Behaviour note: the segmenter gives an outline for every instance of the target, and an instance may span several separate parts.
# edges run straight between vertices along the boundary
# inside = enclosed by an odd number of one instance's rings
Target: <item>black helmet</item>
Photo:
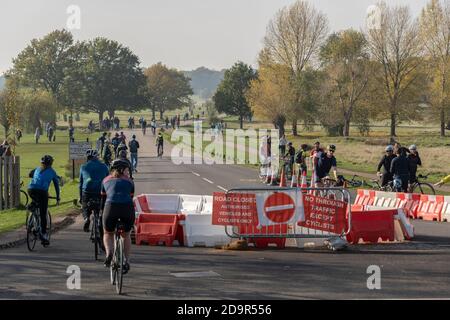
[[[121,150],[119,153],[119,158],[127,158],[127,151],[125,150]]]
[[[115,160],[114,160],[111,166],[111,169],[124,170],[122,169],[130,168],[129,162],[122,159],[117,159]]]
[[[336,151],[336,146],[334,145],[329,145],[328,148],[329,151]]]
[[[47,166],[48,166],[52,165],[54,160],[52,156],[48,155],[44,155],[41,159],[41,164],[43,164]]]
[[[99,155],[98,151],[95,149],[89,149],[88,151],[87,149],[86,156],[89,158],[97,158]]]

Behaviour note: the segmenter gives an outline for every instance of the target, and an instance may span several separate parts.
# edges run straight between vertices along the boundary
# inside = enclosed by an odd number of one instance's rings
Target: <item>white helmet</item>
[[[412,144],[409,148],[410,151],[414,151],[412,150],[417,151],[417,146],[413,144],[413,146]]]
[[[392,152],[394,149],[395,148],[391,145],[388,145],[385,149],[386,152]]]

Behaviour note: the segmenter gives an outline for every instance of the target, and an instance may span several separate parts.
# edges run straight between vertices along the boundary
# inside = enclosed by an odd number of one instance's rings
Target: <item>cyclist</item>
[[[128,163],[128,165],[130,168],[129,172],[129,176],[132,180],[133,179],[133,175],[132,164],[130,160],[128,158],[127,151],[125,150],[121,150],[118,156],[118,159]]]
[[[385,149],[386,154],[383,156],[378,165],[377,170],[377,174],[378,176],[382,175],[382,179],[381,186],[386,186],[389,182],[393,180],[393,176],[390,170],[391,168],[391,164],[392,160],[396,158],[396,155],[394,153],[394,148],[392,145],[388,145]],[[383,173],[379,172],[382,167],[383,169]]]
[[[99,204],[101,199],[101,184],[103,180],[109,173],[108,167],[103,163],[98,160],[98,151],[91,149],[86,152],[87,159],[87,163],[81,166],[80,171],[79,183],[80,201],[82,203],[84,222],[83,230],[89,233],[90,217],[91,212],[88,209],[87,204],[92,200],[98,200]]]
[[[315,178],[317,178],[316,173],[315,173],[318,162],[319,159],[324,152],[323,148],[321,148],[319,140],[314,143],[314,146],[310,153],[310,157],[312,161],[312,167],[313,173],[315,176]]]
[[[56,193],[57,204],[59,205],[60,201],[60,195],[59,178],[54,170],[52,166],[54,160],[52,156],[46,155],[41,158],[41,166],[33,170],[29,173],[29,177],[32,179],[28,187],[28,192],[31,198],[39,205],[41,226],[41,234],[39,235],[43,245],[49,245],[49,239],[47,231],[47,222],[48,200],[48,190],[51,182],[53,182]]]
[[[140,147],[139,143],[136,139],[136,135],[133,135],[131,140],[128,145],[129,147],[132,165],[133,171],[136,172],[137,172],[138,157],[138,150]]]
[[[437,183],[436,182],[435,186],[439,187],[446,183],[450,182],[450,175],[449,175],[445,177]]]
[[[402,148],[397,148],[396,151],[397,157],[393,159],[391,163],[390,172],[393,176],[394,182],[394,189],[403,192],[407,192],[408,188],[408,184],[410,177],[410,167],[409,162],[406,156],[406,151]]]
[[[410,153],[408,154],[407,158],[409,162],[410,168],[410,183],[411,185],[418,181],[416,176],[418,166],[422,166],[422,164],[421,159],[417,150],[417,146],[413,144],[409,148]]]
[[[134,189],[134,182],[127,176],[130,169],[129,164],[125,161],[118,159],[113,162],[112,167],[111,174],[103,180],[101,192],[102,196],[103,223],[104,229],[104,241],[106,254],[106,258],[104,262],[105,267],[110,267],[112,259],[114,246],[114,232],[119,218],[125,228],[125,232],[122,236],[124,239],[124,252],[125,256],[124,273],[128,272],[130,268],[129,262],[130,258],[131,243],[130,232],[133,226],[135,218],[135,212],[133,203]]]
[[[144,135],[146,134],[147,122],[145,119],[142,119],[141,125],[142,131]]]
[[[329,176],[330,171],[333,171],[333,174],[336,181],[338,180],[337,173],[337,161],[334,155],[336,150],[336,145],[329,145],[326,153],[321,153],[321,154],[318,160],[316,170],[315,169],[316,176],[315,178],[316,186],[319,187],[323,186],[322,179]]]
[[[97,143],[97,150],[100,150],[100,155],[104,154],[103,153],[104,148],[106,140],[107,140],[107,132],[104,132],[101,137],[98,138]]]
[[[119,158],[119,154],[123,151],[128,151],[128,148],[125,142],[123,141],[122,140],[117,148],[116,152],[117,152],[116,154],[116,158]]]
[[[163,150],[164,140],[163,136],[161,132],[159,132],[156,140],[156,144],[157,148],[158,156],[159,157],[163,155]]]
[[[103,160],[106,166],[107,164],[108,168],[110,167],[111,163],[113,160],[113,154],[111,148],[111,143],[108,139],[107,141],[106,139],[103,154]]]
[[[121,140],[118,133],[116,132],[115,136],[113,137],[115,138],[112,138],[111,142],[113,146],[114,150],[114,154],[117,155],[117,149],[120,144]]]

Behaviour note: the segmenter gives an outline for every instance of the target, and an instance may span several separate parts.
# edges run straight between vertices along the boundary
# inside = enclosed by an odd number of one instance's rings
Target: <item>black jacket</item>
[[[393,175],[402,176],[409,176],[410,174],[410,165],[408,160],[406,156],[405,155],[401,155],[392,160],[391,165],[390,171]]]
[[[383,169],[383,174],[390,173],[392,160],[396,158],[396,156],[392,154],[393,155],[384,155],[380,161],[377,168],[378,173],[382,167]]]
[[[410,172],[412,176],[414,176],[416,175],[418,166],[422,166],[422,163],[419,155],[417,152],[417,155],[413,155],[411,152],[407,157],[410,167]]]

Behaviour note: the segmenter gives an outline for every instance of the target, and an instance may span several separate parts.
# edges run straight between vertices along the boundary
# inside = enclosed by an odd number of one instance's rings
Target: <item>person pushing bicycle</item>
[[[60,202],[60,193],[59,178],[52,166],[54,161],[53,157],[49,155],[44,155],[41,160],[41,166],[33,170],[29,173],[29,177],[32,179],[28,187],[28,192],[30,196],[38,205],[40,210],[41,232],[39,236],[42,243],[45,246],[49,245],[49,237],[47,231],[47,216],[49,195],[48,192],[51,182],[53,182],[56,192],[57,206]]]

